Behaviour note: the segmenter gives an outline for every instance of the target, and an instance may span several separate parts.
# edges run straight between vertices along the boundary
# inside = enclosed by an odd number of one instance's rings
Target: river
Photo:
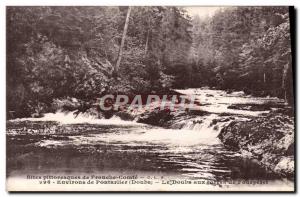
[[[232,121],[237,120],[247,120],[253,116],[262,116],[270,111],[266,110],[250,111],[250,106],[273,102],[282,104],[282,100],[275,98],[261,98],[244,95],[243,92],[226,93],[225,91],[204,89],[190,89],[186,90],[176,90],[182,94],[195,95],[200,104],[198,109],[209,113],[199,116],[181,117],[172,121],[172,125],[168,128],[158,127],[130,121],[125,121],[115,116],[110,119],[98,119],[85,114],[80,114],[75,118],[72,112],[66,113],[61,112],[45,114],[43,118],[26,118],[7,121],[7,177],[14,177],[31,174],[54,174],[99,173],[152,174],[160,176],[172,176],[215,181],[220,180],[251,180],[255,179],[266,180],[278,180],[275,176],[267,172],[250,159],[245,159],[242,153],[226,149],[217,137],[221,129]],[[235,104],[243,104],[243,109],[229,109],[228,107]]]

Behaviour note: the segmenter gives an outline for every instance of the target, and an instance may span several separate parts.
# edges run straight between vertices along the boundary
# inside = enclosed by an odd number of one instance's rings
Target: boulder
[[[158,107],[151,111],[148,111],[144,113],[139,117],[137,122],[142,123],[158,126],[164,126],[164,125],[167,121],[171,120],[174,115],[169,111],[171,110],[165,109],[161,109]]]
[[[262,165],[271,171],[279,174],[285,177],[289,177],[293,176],[293,167],[292,163],[294,159],[294,121],[293,117],[274,112],[264,117],[256,117],[246,121],[237,120],[232,122],[227,126],[223,128],[218,136],[227,148],[238,151],[248,152],[252,155],[251,157],[258,160]]]

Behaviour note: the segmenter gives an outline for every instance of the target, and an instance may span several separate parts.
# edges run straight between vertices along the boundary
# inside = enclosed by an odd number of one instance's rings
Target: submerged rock
[[[223,128],[218,136],[227,148],[248,154],[243,154],[258,160],[262,166],[266,167],[269,171],[274,172],[284,177],[293,177],[294,171],[294,119],[290,116],[279,113],[274,113],[274,112],[264,117],[255,117],[248,121],[234,121],[227,126]]]

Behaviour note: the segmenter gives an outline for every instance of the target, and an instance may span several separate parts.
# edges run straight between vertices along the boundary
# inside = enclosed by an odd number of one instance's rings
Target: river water
[[[66,113],[58,112],[54,114],[47,114],[42,118],[26,118],[7,121],[7,177],[31,174],[60,173],[68,174],[81,173],[100,173],[107,172],[137,174],[173,175],[193,179],[218,180],[247,179],[254,179],[273,180],[277,178],[267,172],[250,159],[245,159],[240,152],[236,152],[226,149],[217,137],[222,128],[237,119],[246,121],[253,116],[262,116],[270,111],[268,110],[252,111],[249,107],[253,105],[261,105],[272,102],[281,104],[282,100],[275,98],[257,98],[245,95],[241,92],[234,92],[230,94],[220,90],[198,89],[189,89],[187,90],[176,90],[182,94],[195,95],[200,104],[198,109],[209,113],[201,116],[183,117],[174,120],[169,128],[156,127],[131,121],[125,121],[115,116],[110,119],[98,119],[85,114],[80,114],[75,118],[72,112]],[[243,109],[229,109],[228,107],[234,104],[244,104]]]

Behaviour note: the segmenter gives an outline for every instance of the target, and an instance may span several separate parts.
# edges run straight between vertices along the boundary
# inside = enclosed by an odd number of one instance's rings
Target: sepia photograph
[[[164,6],[6,6],[6,190],[10,192],[93,192],[295,192],[295,85],[294,6]]]

